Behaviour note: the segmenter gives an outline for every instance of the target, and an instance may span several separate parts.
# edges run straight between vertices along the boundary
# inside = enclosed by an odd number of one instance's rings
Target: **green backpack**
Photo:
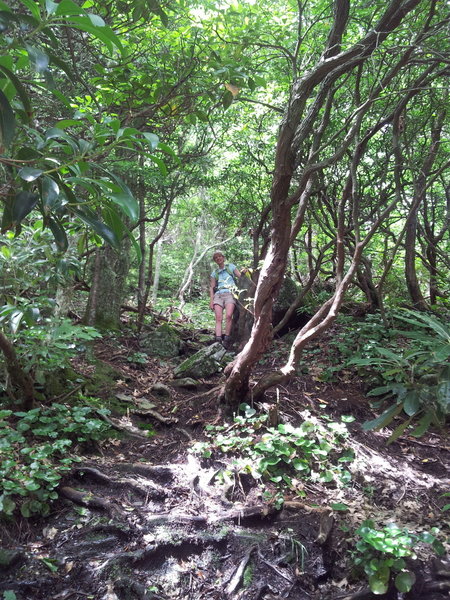
[[[230,276],[231,274],[232,279],[236,287],[238,281],[234,273],[229,269],[229,265],[227,264],[226,263],[225,268],[225,269]],[[216,280],[217,284],[214,289],[215,293],[218,289],[218,281],[219,269],[215,269],[212,274],[213,278]]]

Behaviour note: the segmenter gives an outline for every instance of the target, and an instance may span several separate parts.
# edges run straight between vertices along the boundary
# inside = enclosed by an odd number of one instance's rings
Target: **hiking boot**
[[[231,345],[231,336],[227,335],[223,335],[225,336],[222,336],[222,345],[223,345],[225,349],[229,349]]]

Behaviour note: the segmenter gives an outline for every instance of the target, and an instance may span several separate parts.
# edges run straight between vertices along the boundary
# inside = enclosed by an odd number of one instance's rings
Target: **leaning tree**
[[[412,195],[414,186],[409,166],[403,162],[401,148],[405,112],[410,101],[448,73],[448,45],[446,35],[449,18],[445,5],[434,0],[394,0],[387,5],[337,0],[329,7],[322,5],[321,18],[314,21],[303,4],[299,5],[298,38],[292,51],[293,73],[289,96],[278,134],[271,190],[272,229],[270,245],[259,278],[254,304],[254,323],[249,341],[227,370],[228,378],[223,389],[223,398],[233,408],[248,395],[257,397],[270,387],[285,381],[295,373],[296,364],[305,345],[334,321],[346,291],[356,275],[366,248],[384,221],[401,202],[405,193]],[[272,307],[284,277],[290,248],[303,225],[312,197],[317,191],[318,182],[331,177],[330,173],[338,167],[342,176],[336,208],[334,294],[296,335],[286,365],[251,386],[250,381],[253,366],[269,344],[272,333]],[[379,145],[382,139],[381,156],[387,156],[387,176],[391,181],[389,193],[383,194],[376,206],[372,208],[360,194],[360,179],[368,164],[379,159],[378,154],[370,155],[374,139]],[[326,33],[323,27],[323,16],[331,25]],[[309,64],[301,50],[304,45],[308,54]],[[318,53],[312,65],[312,47]]]

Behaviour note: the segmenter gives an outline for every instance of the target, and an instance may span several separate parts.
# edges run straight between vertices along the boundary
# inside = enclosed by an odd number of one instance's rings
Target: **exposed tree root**
[[[115,536],[115,538],[121,539],[125,541],[129,540],[133,534],[131,530],[118,526],[119,525],[107,524],[105,523],[90,527],[86,527],[82,530],[76,533],[74,537],[78,538],[90,536],[101,533]]]
[[[111,515],[115,514],[122,515],[121,511],[108,500],[94,495],[89,492],[80,492],[68,486],[59,487],[59,494],[77,504],[90,508],[99,508],[105,510]]]
[[[116,479],[112,478],[98,470],[90,467],[79,467],[72,470],[72,474],[82,477],[88,476],[99,483],[117,488],[125,489],[129,489],[141,497],[146,499],[159,500],[164,499],[167,495],[167,489],[151,481],[147,480],[141,484],[132,479]]]
[[[107,485],[113,483],[110,477],[99,470],[92,467],[86,466],[84,467],[77,467],[72,469],[72,474],[79,477],[83,478],[86,476],[99,483]]]
[[[225,592],[228,596],[232,596],[240,584],[242,577],[251,557],[251,554],[255,551],[257,547],[253,545],[244,556],[240,562],[235,572],[226,588]]]
[[[176,474],[180,472],[180,465],[149,465],[141,463],[120,463],[115,466],[116,470],[121,472],[134,473],[146,477],[159,479],[165,481],[163,482],[171,481],[175,478]]]
[[[178,419],[173,417],[165,417],[158,412],[151,409],[147,409],[133,408],[130,413],[141,416],[150,417],[166,425],[178,423]]]
[[[253,506],[243,507],[239,509],[235,509],[227,513],[223,513],[221,520],[231,520],[236,521],[240,523],[248,519],[258,518],[262,519],[280,512],[280,510],[275,508],[273,505],[257,505]]]
[[[99,419],[104,420],[108,424],[114,429],[123,433],[130,438],[148,442],[149,438],[139,433],[139,431],[135,428],[130,426],[120,425],[107,416],[99,412],[95,412]]]

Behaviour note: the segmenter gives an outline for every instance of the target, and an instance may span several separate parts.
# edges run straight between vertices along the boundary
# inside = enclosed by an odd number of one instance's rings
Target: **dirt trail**
[[[364,582],[352,576],[350,555],[355,527],[365,518],[396,522],[418,531],[445,526],[441,495],[448,490],[448,451],[441,437],[433,434],[420,441],[401,440],[387,449],[383,434],[364,433],[356,422],[352,424],[351,445],[356,455],[351,467],[352,481],[343,491],[315,482],[305,483],[306,498],[288,497],[282,508],[268,498],[257,481],[245,473],[226,479],[220,473],[233,468],[231,459],[220,455],[204,460],[189,451],[194,441],[203,438],[203,425],[217,421],[217,404],[213,394],[176,391],[169,400],[152,397],[157,415],[170,419],[165,422],[151,416],[124,416],[116,421],[129,427],[144,422],[152,424],[157,435],[149,440],[142,434],[105,443],[73,470],[60,489],[61,496],[48,519],[31,519],[1,526],[3,548],[15,554],[0,576],[0,591],[21,600],[61,600],[89,598],[96,600],[200,599],[291,600],[335,600],[347,598],[408,598],[418,600],[439,600],[447,597],[450,589],[450,571],[430,557],[415,564],[419,582],[409,595],[371,596]],[[325,385],[304,378],[283,391],[280,407],[282,420],[298,426],[305,406],[314,414],[336,418],[340,415],[368,411],[363,398],[354,388]],[[135,371],[118,357],[114,366],[122,372],[117,391],[134,397],[149,396],[148,390],[158,377],[157,370]],[[331,509],[332,503],[346,503],[346,512]]]

